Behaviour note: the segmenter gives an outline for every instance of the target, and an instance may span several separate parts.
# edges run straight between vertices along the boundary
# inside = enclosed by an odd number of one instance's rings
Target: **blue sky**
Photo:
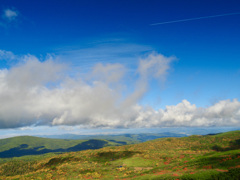
[[[2,0],[0,6],[0,68],[1,84],[0,97],[1,101],[0,124],[0,134],[6,135],[6,130],[10,129],[17,134],[26,133],[33,134],[34,130],[44,127],[54,128],[59,132],[69,132],[69,128],[81,129],[86,128],[98,129],[170,127],[229,126],[239,126],[240,116],[240,58],[240,2],[236,0],[180,1],[174,0],[149,0],[113,1],[107,0],[99,1],[95,0],[83,1],[69,0],[53,1]],[[175,21],[193,19],[193,20],[165,24],[153,25],[151,24]],[[207,17],[202,19],[193,18]]]

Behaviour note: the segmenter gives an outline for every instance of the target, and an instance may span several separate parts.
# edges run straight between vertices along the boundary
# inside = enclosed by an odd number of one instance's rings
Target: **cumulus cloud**
[[[75,77],[68,76],[68,72],[64,65],[56,62],[51,58],[40,61],[34,56],[29,55],[21,57],[22,61],[18,65],[8,69],[0,69],[0,128],[14,128],[45,125],[52,126],[72,126],[79,125],[82,127],[97,128],[101,127],[108,128],[130,128],[180,126],[226,126],[239,125],[240,117],[240,103],[237,99],[221,101],[207,108],[200,108],[193,104],[185,100],[176,105],[168,106],[164,109],[156,110],[150,107],[145,107],[138,104],[138,102],[141,98],[147,92],[149,80],[153,78],[164,80],[168,72],[171,68],[171,62],[175,59],[172,57],[167,57],[154,53],[140,60],[138,69],[135,74],[137,79],[132,85],[134,90],[131,92],[124,92],[123,86],[126,86],[123,80],[126,76],[127,67],[121,64],[96,64],[87,75],[89,77],[87,80],[81,76]]]
[[[14,10],[10,9],[5,9],[3,15],[3,17],[9,21],[11,21],[15,20],[18,15],[18,12]]]

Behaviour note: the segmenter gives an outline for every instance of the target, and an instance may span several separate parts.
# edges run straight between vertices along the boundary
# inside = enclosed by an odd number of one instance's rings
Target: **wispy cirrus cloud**
[[[75,47],[71,47],[63,49],[58,49],[59,58],[62,59],[71,59],[71,61],[72,65],[77,66],[81,66],[81,69],[91,69],[95,64],[99,62],[106,63],[114,64],[115,63],[120,63],[125,65],[130,64],[130,65],[135,64],[138,62],[138,57],[149,52],[153,51],[152,47],[146,46],[147,45],[142,45],[134,44],[123,41],[123,42],[116,40],[117,42],[113,41],[109,42],[104,42],[106,43],[101,42],[101,44],[97,43],[85,45],[87,46],[83,48]]]

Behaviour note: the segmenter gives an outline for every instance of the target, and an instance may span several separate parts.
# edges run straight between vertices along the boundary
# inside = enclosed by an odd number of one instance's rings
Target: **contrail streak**
[[[225,16],[236,15],[240,14],[240,12],[238,12],[234,13],[221,14],[217,15],[207,16],[192,18],[185,19],[170,21],[162,22],[158,23],[150,24],[151,26],[158,25],[167,24],[181,22],[191,21],[196,20],[203,19],[212,18]]]

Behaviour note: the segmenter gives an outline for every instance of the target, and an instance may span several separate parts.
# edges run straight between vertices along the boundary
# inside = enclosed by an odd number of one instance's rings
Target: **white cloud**
[[[138,71],[143,78],[151,77],[160,78],[163,80],[164,80],[167,73],[170,68],[170,64],[173,60],[177,60],[176,59],[175,57],[166,57],[161,54],[153,53],[146,58],[140,60],[140,65],[139,63]]]
[[[88,74],[90,78],[86,80],[80,76],[75,77],[67,76],[66,69],[63,64],[56,63],[52,57],[41,62],[36,57],[29,55],[21,57],[21,63],[8,70],[4,69],[0,70],[0,129],[9,128],[26,127],[34,125],[63,126],[73,126],[77,125],[83,127],[97,128],[101,127],[108,128],[130,128],[178,126],[239,126],[240,116],[240,103],[237,99],[221,101],[207,108],[200,108],[193,104],[185,100],[176,105],[168,106],[164,109],[156,110],[150,107],[139,106],[138,102],[147,91],[148,85],[148,81],[152,78],[164,79],[171,67],[170,65],[174,58],[161,55],[154,53],[145,58],[140,60],[138,71],[138,78],[132,85],[136,89],[129,94],[125,95],[122,87],[126,85],[122,79],[126,74],[127,68],[121,64],[98,64],[92,68],[92,71]]]
[[[18,15],[18,12],[10,9],[5,9],[4,12],[3,17],[8,20],[11,21],[15,20]]]

